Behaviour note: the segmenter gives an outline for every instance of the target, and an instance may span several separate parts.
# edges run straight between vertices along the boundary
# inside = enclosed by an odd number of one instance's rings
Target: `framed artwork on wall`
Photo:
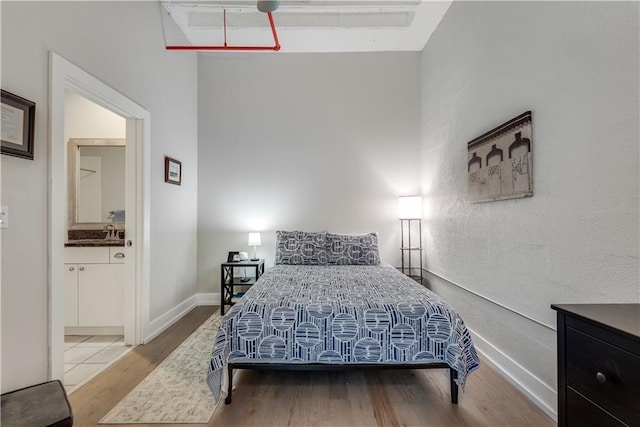
[[[532,116],[531,111],[527,111],[467,143],[468,155],[468,186],[469,202],[475,203],[529,197],[533,196],[532,143]]]
[[[181,162],[172,158],[165,156],[165,182],[177,185],[181,185]]]
[[[35,117],[35,103],[3,90],[1,90],[1,153],[12,156],[32,160],[34,159],[34,139]]]

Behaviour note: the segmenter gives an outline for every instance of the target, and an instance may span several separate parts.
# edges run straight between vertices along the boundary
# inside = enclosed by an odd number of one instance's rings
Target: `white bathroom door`
[[[126,122],[126,133],[125,186],[125,244],[124,251],[125,255],[124,278],[124,337],[125,345],[133,345],[140,342],[142,331],[137,329],[140,325],[139,318],[141,311],[141,307],[137,305],[140,300],[137,296],[136,289],[136,283],[140,280],[139,273],[139,266],[141,262],[138,245],[142,239],[138,225],[140,224],[142,213],[143,200],[140,200],[142,179],[142,149],[141,144],[142,140],[143,124],[141,120],[129,117]]]

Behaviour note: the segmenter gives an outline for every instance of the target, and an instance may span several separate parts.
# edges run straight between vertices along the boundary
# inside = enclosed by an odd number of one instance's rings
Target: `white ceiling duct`
[[[220,0],[161,0],[166,45],[180,45],[201,46],[224,45],[228,34],[228,44],[241,45],[269,44],[274,35],[273,19],[277,22],[277,37],[282,46],[281,52],[360,52],[383,51],[421,51],[451,4],[451,0]],[[269,14],[277,8],[272,19],[265,19],[265,13]]]

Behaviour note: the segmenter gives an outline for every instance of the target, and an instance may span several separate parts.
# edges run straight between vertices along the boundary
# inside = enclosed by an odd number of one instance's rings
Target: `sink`
[[[69,240],[64,246],[71,247],[94,246],[124,246],[124,239],[80,239],[76,240]]]

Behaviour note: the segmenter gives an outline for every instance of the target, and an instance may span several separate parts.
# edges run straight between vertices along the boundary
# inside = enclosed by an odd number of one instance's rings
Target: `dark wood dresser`
[[[550,306],[557,312],[558,397],[558,426],[640,426],[640,304],[559,304]]]

